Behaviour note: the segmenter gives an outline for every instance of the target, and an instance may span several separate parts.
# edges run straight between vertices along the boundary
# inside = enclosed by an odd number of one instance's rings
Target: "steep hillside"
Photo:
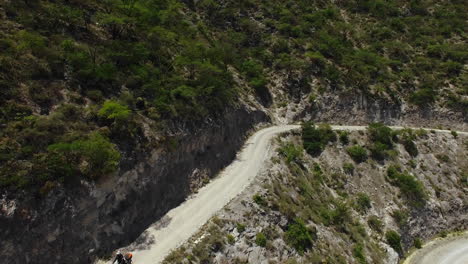
[[[168,257],[165,263],[373,263],[397,263],[411,247],[420,247],[423,242],[437,235],[443,235],[450,231],[467,229],[467,137],[463,136],[406,130],[395,132],[383,126],[373,125],[365,132],[341,132],[336,135],[325,126],[315,129],[304,126],[302,132],[284,135],[275,142],[277,151],[256,183],[234,200],[187,243]],[[320,137],[323,144],[314,144],[313,137]],[[387,145],[386,150],[378,151],[377,146]]]
[[[0,0],[0,200],[2,204],[0,212],[0,257],[14,263],[34,263],[39,259],[52,263],[89,261],[78,256],[85,253],[92,259],[132,240],[143,230],[231,161],[249,131],[262,122],[289,122],[302,119],[366,124],[371,121],[382,121],[386,123],[449,127],[465,130],[468,116],[466,63],[468,57],[466,40],[467,12],[463,1],[377,1],[357,0],[349,1],[179,0]]]

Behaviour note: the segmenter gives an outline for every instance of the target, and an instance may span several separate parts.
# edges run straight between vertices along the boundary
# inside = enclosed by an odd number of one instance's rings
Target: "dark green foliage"
[[[330,126],[325,124],[321,125],[317,128],[311,122],[307,122],[302,124],[302,137],[304,149],[311,155],[318,155],[325,149],[326,145],[330,142],[336,142],[336,133],[332,130]]]
[[[344,145],[347,145],[349,142],[349,132],[345,131],[340,131],[339,134],[339,138],[340,142]]]
[[[354,161],[359,163],[364,161],[367,160],[367,150],[364,148],[358,145],[354,145],[356,146],[349,147],[347,148],[347,152],[351,157]]]
[[[233,245],[235,243],[235,239],[233,235],[229,234],[226,236],[226,237],[229,244]]]
[[[385,233],[385,237],[387,242],[394,250],[400,254],[402,253],[401,238],[399,234],[395,231],[394,230],[390,230]]]
[[[413,242],[415,248],[419,249],[422,248],[422,240],[419,238],[415,238]]]
[[[237,231],[240,233],[244,232],[246,227],[245,226],[244,224],[238,223],[237,222],[236,227]]]
[[[345,173],[349,174],[353,174],[355,168],[353,164],[351,163],[346,163],[343,165],[343,169]]]
[[[406,224],[409,217],[408,212],[403,210],[396,210],[392,212],[392,216],[395,220],[399,226],[404,226]]]
[[[381,123],[371,123],[367,128],[370,138],[373,142],[378,142],[385,145],[389,148],[393,147],[393,142],[392,137],[393,139],[393,134],[391,128],[388,127]]]
[[[459,137],[458,136],[458,133],[455,131],[451,131],[451,135],[455,138]]]
[[[371,201],[368,195],[364,193],[358,193],[356,198],[355,203],[357,209],[362,212],[365,212],[372,207],[371,202]]]
[[[433,90],[429,88],[422,88],[412,93],[410,97],[410,102],[417,105],[422,106],[426,106],[431,104],[435,102],[436,98],[436,92]]]
[[[422,206],[427,198],[427,196],[423,184],[413,176],[407,173],[400,172],[398,168],[394,166],[390,166],[387,170],[387,174],[389,179],[390,179],[391,183],[399,187],[403,195],[407,198],[411,205],[416,206]]]
[[[371,156],[377,160],[384,160],[388,155],[388,151],[393,149],[393,139],[395,135],[391,129],[381,123],[373,123],[368,126],[368,131],[370,138],[373,143],[370,147]]]
[[[289,224],[288,229],[285,234],[285,238],[286,242],[294,248],[300,253],[304,253],[308,249],[312,247],[312,244],[315,238],[315,234],[310,229],[305,226],[304,222],[300,219],[296,219],[293,223]]]
[[[98,115],[100,117],[111,120],[115,120],[116,122],[120,122],[120,123],[128,121],[129,117],[130,117],[131,111],[125,106],[115,101],[113,101],[107,100],[103,105],[101,109],[99,110]]]
[[[250,86],[263,103],[270,104],[272,100],[268,89],[269,77],[286,74],[293,98],[303,94],[309,86],[308,79],[298,86],[294,81],[296,75],[313,76],[317,81],[317,99],[322,92],[367,94],[396,103],[407,101],[426,107],[439,102],[466,116],[466,75],[463,70],[468,58],[466,44],[463,40],[468,21],[464,3],[460,1],[351,1],[347,2],[271,1],[220,2],[208,0],[195,2],[170,0],[158,1],[97,1],[30,0],[13,2],[5,6],[4,29],[0,36],[0,123],[5,126],[0,142],[10,142],[1,155],[0,175],[24,183],[22,174],[33,175],[26,164],[46,161],[47,145],[78,140],[104,126],[111,126],[111,140],[125,144],[120,149],[151,145],[138,135],[139,125],[147,117],[161,125],[167,121],[198,122],[210,116],[222,115],[224,109],[238,99],[239,91],[244,91],[233,78],[233,73]],[[52,115],[59,105],[69,102],[88,106],[81,112],[87,114],[75,120],[62,120],[62,132],[58,121],[55,130],[48,131],[24,120],[28,115]],[[135,100],[119,100],[131,113],[127,117],[126,110],[109,119],[103,115],[97,119],[94,110],[106,101],[118,97],[127,92],[134,98],[141,98],[139,108],[135,108]],[[309,154],[318,155],[330,140],[318,133],[303,145]],[[369,147],[376,159],[385,159],[393,147],[381,140]],[[413,142],[402,141],[410,155],[417,156]],[[340,136],[340,141],[345,144],[345,138]]]
[[[261,206],[265,206],[267,205],[267,201],[265,201],[263,197],[261,195],[257,194],[253,196],[253,201],[256,203]]]
[[[405,129],[398,132],[399,136],[399,140],[403,145],[404,146],[406,151],[412,156],[414,157],[418,155],[420,153],[419,152],[415,143],[414,142],[415,138],[416,140],[416,136],[411,129]]]
[[[49,164],[52,173],[67,176],[75,170],[79,169],[84,175],[88,175],[88,177],[95,178],[112,172],[116,170],[120,159],[120,154],[114,144],[110,143],[107,139],[98,133],[94,133],[86,140],[79,140],[68,143],[61,143],[50,145],[48,148],[51,158],[51,162],[57,162]],[[85,168],[80,167],[84,161],[88,164]]]
[[[265,235],[266,234],[264,234],[260,232],[256,234],[255,242],[258,246],[265,247],[267,243],[267,239]]]

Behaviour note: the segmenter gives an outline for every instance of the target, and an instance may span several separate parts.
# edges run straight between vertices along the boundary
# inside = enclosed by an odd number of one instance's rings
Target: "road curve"
[[[163,218],[145,230],[137,240],[126,248],[134,253],[134,263],[139,264],[153,264],[160,263],[168,254],[186,241],[200,229],[215,213],[223,208],[228,202],[239,194],[251,183],[262,167],[264,161],[271,151],[269,142],[274,137],[280,133],[300,128],[300,125],[280,125],[263,129],[257,132],[250,137],[243,148],[237,156],[236,160],[221,172],[219,176],[203,187],[194,195],[177,207],[168,212]],[[346,130],[353,131],[366,130],[367,126],[331,126],[335,130]],[[446,133],[452,132],[447,130],[434,130],[437,132]],[[401,129],[404,127],[390,127],[393,129]],[[468,135],[467,131],[458,133]],[[96,263],[106,263],[101,260]]]
[[[190,238],[194,234],[218,211],[222,209],[228,202],[243,191],[255,177],[261,168],[264,161],[268,154],[270,140],[279,133],[285,132],[300,127],[296,125],[286,125],[266,128],[259,131],[249,138],[243,149],[238,155],[235,161],[222,171],[220,175],[198,191],[192,198],[187,200],[179,206],[168,212],[164,219],[168,219],[169,222],[165,224],[163,228],[159,228],[154,225],[148,228],[143,234],[146,237],[150,236],[152,241],[150,245],[145,245],[143,250],[138,249],[133,251],[134,259],[134,263],[138,264],[142,263],[149,264],[160,263],[171,251],[179,246]],[[139,248],[138,244],[128,247],[130,248],[134,247]]]
[[[416,251],[403,263],[406,264],[468,264],[468,231],[462,235],[450,237],[443,239],[437,239],[425,245],[423,248]]]

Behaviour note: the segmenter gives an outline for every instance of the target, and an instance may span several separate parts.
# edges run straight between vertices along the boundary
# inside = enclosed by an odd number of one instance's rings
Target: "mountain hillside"
[[[413,0],[409,1],[365,0],[340,1],[318,0],[283,1],[245,0],[235,1],[219,0],[0,0],[0,200],[2,204],[0,212],[0,257],[12,263],[34,263],[39,259],[52,263],[85,263],[89,260],[76,257],[86,252],[91,260],[136,238],[141,231],[183,200],[233,160],[245,137],[256,126],[263,123],[311,120],[333,123],[364,124],[375,122],[467,130],[468,89],[466,28],[468,19],[464,0]]]
[[[424,242],[438,236],[446,236],[449,231],[463,231],[467,229],[468,197],[467,137],[454,134],[442,134],[419,130],[408,130],[394,131],[382,125],[373,124],[364,132],[333,132],[325,124],[316,128],[306,125],[299,131],[278,137],[275,143],[276,152],[256,181],[238,197],[232,201],[186,243],[167,257],[164,263],[280,263],[289,264],[308,263],[313,264],[330,263],[375,263],[396,264],[415,248],[420,248]],[[322,144],[315,144],[317,136],[322,139]]]

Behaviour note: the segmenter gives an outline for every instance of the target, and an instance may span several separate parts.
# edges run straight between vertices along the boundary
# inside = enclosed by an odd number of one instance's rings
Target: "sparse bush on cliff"
[[[315,156],[320,154],[324,149],[329,142],[335,142],[337,138],[335,133],[328,124],[323,124],[319,125],[317,129],[312,122],[306,122],[302,124],[302,137],[304,149],[310,154]]]
[[[296,249],[299,253],[303,253],[312,246],[314,240],[315,234],[309,229],[305,226],[304,222],[300,219],[296,219],[293,223],[289,224],[288,228],[285,234],[285,239],[287,243]]]
[[[402,254],[401,238],[399,234],[395,231],[394,230],[390,230],[385,233],[385,237],[387,242],[394,250],[400,254]]]
[[[347,148],[347,152],[351,157],[354,161],[359,162],[357,163],[364,162],[367,158],[367,150],[361,146],[357,145],[350,147]]]

